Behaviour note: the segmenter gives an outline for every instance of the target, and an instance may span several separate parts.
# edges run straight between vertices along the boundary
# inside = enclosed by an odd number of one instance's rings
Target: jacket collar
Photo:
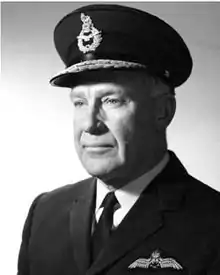
[[[170,159],[166,167],[158,177],[152,182],[151,187],[157,189],[158,196],[160,203],[160,207],[162,211],[173,210],[178,209],[181,205],[184,199],[187,188],[187,183],[189,175],[184,167],[180,161],[172,151],[169,151]]]

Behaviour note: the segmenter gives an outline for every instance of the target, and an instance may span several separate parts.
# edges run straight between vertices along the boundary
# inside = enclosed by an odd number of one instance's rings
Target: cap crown
[[[138,63],[144,65],[150,73],[157,75],[168,80],[174,86],[180,86],[189,76],[192,69],[192,60],[188,48],[179,34],[170,26],[162,20],[152,14],[132,8],[123,6],[98,4],[99,5],[90,5],[82,7],[65,16],[58,24],[55,29],[54,38],[56,48],[60,56],[67,68],[75,64],[88,60],[118,60]],[[52,81],[55,85],[65,86],[65,83],[61,83],[64,76],[63,73],[59,80],[59,76],[55,77]],[[69,81],[66,75],[62,82]],[[72,73],[71,78],[76,77]],[[88,42],[85,41],[88,37]]]

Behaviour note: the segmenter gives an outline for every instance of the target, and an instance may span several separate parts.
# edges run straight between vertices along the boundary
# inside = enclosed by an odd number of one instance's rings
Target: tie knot
[[[117,205],[115,204],[119,204],[114,192],[109,192],[105,197],[101,205],[101,207],[104,207],[104,209],[112,209]]]

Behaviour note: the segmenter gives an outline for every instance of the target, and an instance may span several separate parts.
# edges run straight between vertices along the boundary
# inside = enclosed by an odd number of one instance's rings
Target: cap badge
[[[83,22],[82,27],[82,29],[80,33],[77,37],[78,41],[78,46],[80,51],[84,53],[95,51],[96,49],[100,44],[102,40],[101,31],[95,28],[91,19],[90,16],[86,15],[83,13],[81,13],[81,21]]]

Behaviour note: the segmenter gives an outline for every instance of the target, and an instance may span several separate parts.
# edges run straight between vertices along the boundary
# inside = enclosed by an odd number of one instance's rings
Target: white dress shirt
[[[96,210],[95,215],[97,223],[99,219],[103,210],[103,207],[100,207],[104,199],[108,192],[115,191],[115,195],[120,205],[120,207],[114,212],[113,221],[113,226],[116,227],[119,225],[129,211],[138,199],[143,190],[147,187],[150,183],[165,167],[169,160],[169,155],[170,154],[166,153],[162,160],[151,170],[140,177],[131,182],[119,189],[114,190],[103,183],[101,180],[97,179],[96,202]]]

